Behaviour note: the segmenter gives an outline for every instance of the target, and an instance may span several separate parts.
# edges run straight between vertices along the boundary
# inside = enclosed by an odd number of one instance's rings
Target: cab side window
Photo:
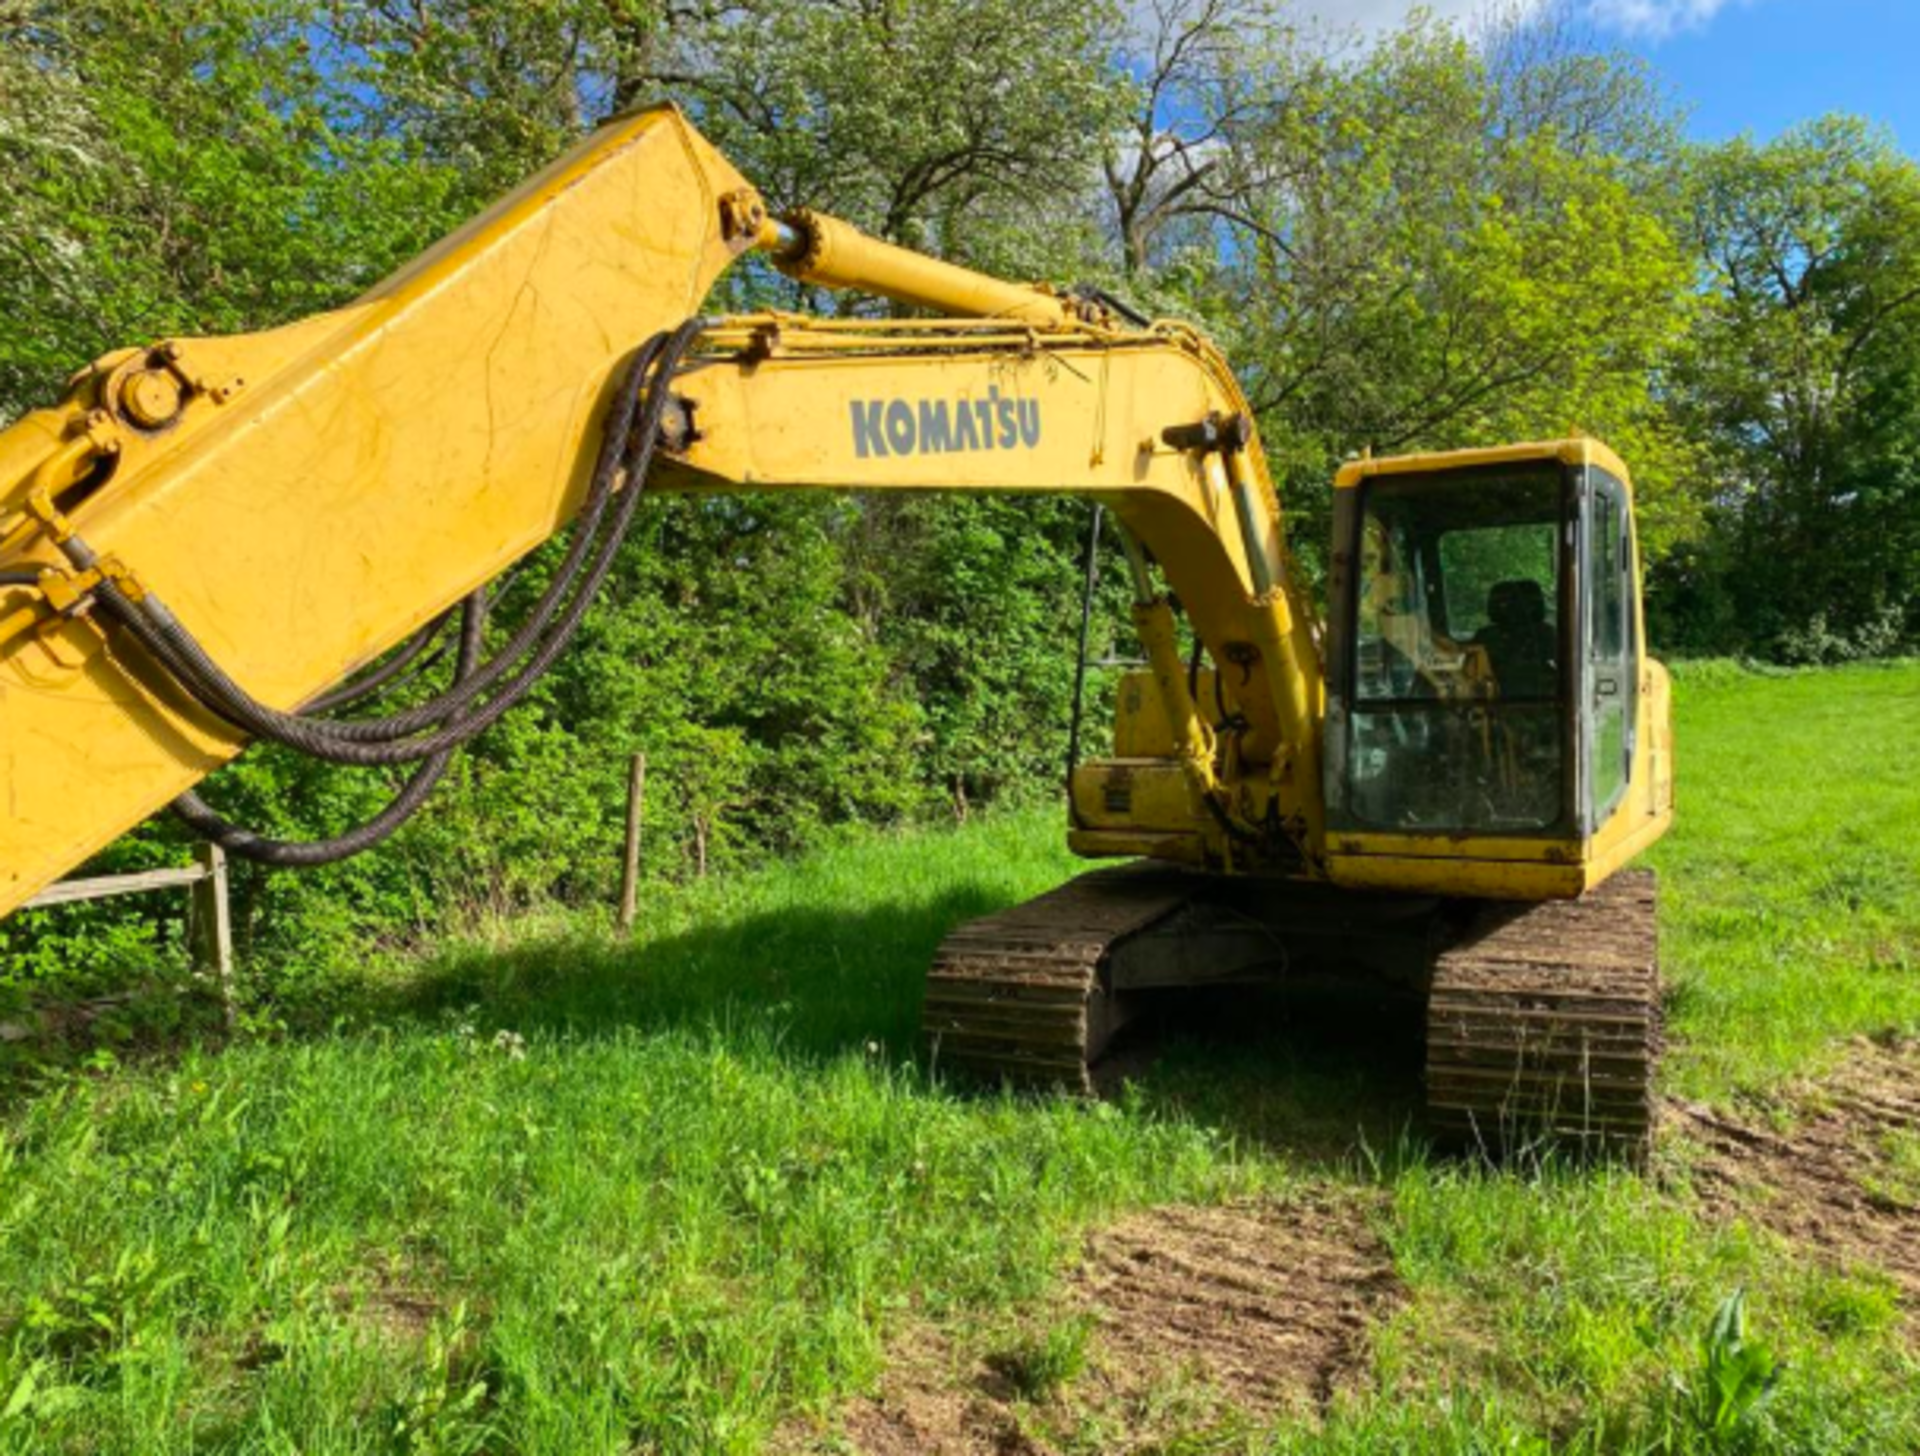
[[[1632,549],[1625,487],[1605,470],[1589,469],[1582,568],[1583,624],[1583,672],[1589,823],[1597,828],[1625,793],[1631,771],[1637,683]]]

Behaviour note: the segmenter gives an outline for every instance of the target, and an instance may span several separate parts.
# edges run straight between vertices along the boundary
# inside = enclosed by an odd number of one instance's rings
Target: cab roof
[[[1584,435],[1557,440],[1527,442],[1494,447],[1376,457],[1366,456],[1343,463],[1335,476],[1335,489],[1351,488],[1374,476],[1436,472],[1550,460],[1566,464],[1599,466],[1624,482],[1629,482],[1628,470],[1620,457],[1601,441]]]

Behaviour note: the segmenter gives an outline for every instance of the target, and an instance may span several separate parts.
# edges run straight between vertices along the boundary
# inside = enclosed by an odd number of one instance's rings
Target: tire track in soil
[[[1151,1390],[1171,1379],[1191,1380],[1250,1415],[1316,1411],[1364,1375],[1371,1329],[1404,1298],[1387,1247],[1369,1225],[1375,1203],[1348,1195],[1321,1194],[1279,1202],[1212,1207],[1166,1206],[1139,1212],[1090,1233],[1057,1317],[1090,1317],[1097,1331],[1088,1371],[1063,1395],[1068,1407],[1131,1416],[1148,1408]],[[1052,1449],[1023,1419],[1020,1404],[992,1358],[964,1361],[938,1331],[923,1326],[895,1342],[879,1394],[849,1403],[840,1416],[843,1434],[865,1456],[1043,1456]],[[1150,1444],[1152,1435],[1128,1418],[1122,1427]]]
[[[1129,1217],[1093,1236],[1075,1294],[1098,1323],[1104,1349],[1126,1384],[1145,1385],[1170,1373],[1193,1374],[1246,1410],[1264,1414],[1287,1406],[1323,1406],[1364,1367],[1370,1329],[1401,1297],[1389,1250],[1367,1225],[1367,1206],[1356,1199],[1327,1197],[1277,1205],[1163,1208]]]
[[[1791,1093],[1783,1099],[1790,1126],[1780,1132],[1695,1103],[1669,1098],[1666,1111],[1667,1131],[1692,1142],[1696,1154],[1686,1164],[1696,1196],[1711,1214],[1725,1218],[1742,1217],[1810,1250],[1817,1257],[1837,1265],[1868,1265],[1893,1279],[1907,1316],[1909,1338],[1920,1342],[1920,1203],[1893,1190],[1885,1141],[1889,1134],[1920,1135],[1920,1042],[1883,1043],[1862,1038],[1855,1041],[1848,1062],[1829,1078]]]

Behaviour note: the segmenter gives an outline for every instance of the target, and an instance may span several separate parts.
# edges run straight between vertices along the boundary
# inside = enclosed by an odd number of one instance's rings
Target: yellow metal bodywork
[[[1163,430],[1245,418],[1249,408],[1228,365],[1199,333],[1177,322],[1124,330],[1080,302],[927,259],[809,213],[775,224],[755,192],[673,109],[622,117],[351,306],[272,332],[121,352],[78,377],[66,402],[0,431],[0,572],[50,569],[50,588],[0,587],[0,916],[233,756],[244,743],[184,701],[150,662],[85,618],[84,582],[64,567],[58,541],[78,531],[129,593],[151,588],[252,694],[279,708],[298,704],[374,658],[565,525],[583,495],[612,374],[639,342],[696,314],[717,276],[745,250],[770,248],[783,269],[822,286],[863,288],[943,315],[870,321],[768,314],[712,321],[675,388],[686,429],[658,456],[649,490],[811,489],[1076,493],[1101,502],[1156,562],[1221,676],[1203,674],[1190,695],[1165,600],[1148,590],[1135,611],[1151,669],[1124,680],[1117,756],[1081,766],[1070,787],[1073,848],[1086,855],[1146,855],[1223,870],[1329,879],[1343,884],[1525,898],[1578,893],[1660,833],[1672,809],[1664,672],[1645,666],[1635,794],[1588,843],[1326,836],[1321,765],[1326,703],[1315,613],[1289,557],[1280,503],[1256,437],[1215,449],[1167,445]],[[1368,473],[1520,458],[1492,451],[1356,464],[1338,482],[1348,488]],[[1595,451],[1581,442],[1515,450]]]
[[[0,568],[58,563],[51,540],[16,528],[41,465],[99,410],[119,447],[98,466],[112,473],[69,517],[95,549],[123,560],[257,697],[282,708],[300,702],[379,653],[555,532],[582,498],[610,373],[641,340],[696,313],[714,280],[748,241],[724,237],[716,199],[747,184],[676,112],[656,109],[609,126],[352,305],[266,334],[184,341],[181,351],[208,388],[188,399],[175,424],[150,433],[116,412],[93,373],[60,408],[28,416],[0,437]],[[237,754],[241,741],[156,693],[153,673],[87,622],[57,620],[0,644],[0,915]],[[30,604],[31,592],[0,590],[0,620]]]
[[[656,462],[651,489],[689,492],[750,489],[925,490],[1084,495],[1100,501],[1153,556],[1214,661],[1237,663],[1233,703],[1246,725],[1226,754],[1188,696],[1169,609],[1163,598],[1138,604],[1135,621],[1173,738],[1168,759],[1194,796],[1183,813],[1125,825],[1110,815],[1077,815],[1070,845],[1088,856],[1141,854],[1224,868],[1286,865],[1313,873],[1322,819],[1317,743],[1324,706],[1308,611],[1289,586],[1258,591],[1255,553],[1286,566],[1282,517],[1257,440],[1240,452],[1253,484],[1254,539],[1243,533],[1220,457],[1165,444],[1161,430],[1247,411],[1232,372],[1208,342],[1182,324],[1126,331],[1075,321],[1051,329],[1011,328],[1001,321],[850,322],[767,315],[717,321],[681,384],[697,437],[682,454]],[[1276,857],[1234,843],[1271,818],[1285,826]]]

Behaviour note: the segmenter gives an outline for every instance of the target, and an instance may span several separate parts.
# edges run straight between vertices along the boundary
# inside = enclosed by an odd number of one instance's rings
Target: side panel
[[[614,366],[643,339],[692,315],[733,252],[720,235],[718,197],[746,184],[675,111],[658,109],[615,122],[349,308],[267,335],[185,342],[196,369],[237,389],[223,405],[201,395],[171,434],[130,438],[112,480],[73,515],[89,544],[126,562],[253,693],[280,707],[303,700],[394,642],[549,536],[577,507],[591,463],[602,397]],[[241,745],[219,729],[156,699],[90,626],[74,626],[56,644],[20,638],[0,658],[0,915],[233,756]],[[38,545],[0,567],[53,558]],[[20,481],[5,479],[0,497],[18,504]],[[0,591],[0,616],[24,597]]]

